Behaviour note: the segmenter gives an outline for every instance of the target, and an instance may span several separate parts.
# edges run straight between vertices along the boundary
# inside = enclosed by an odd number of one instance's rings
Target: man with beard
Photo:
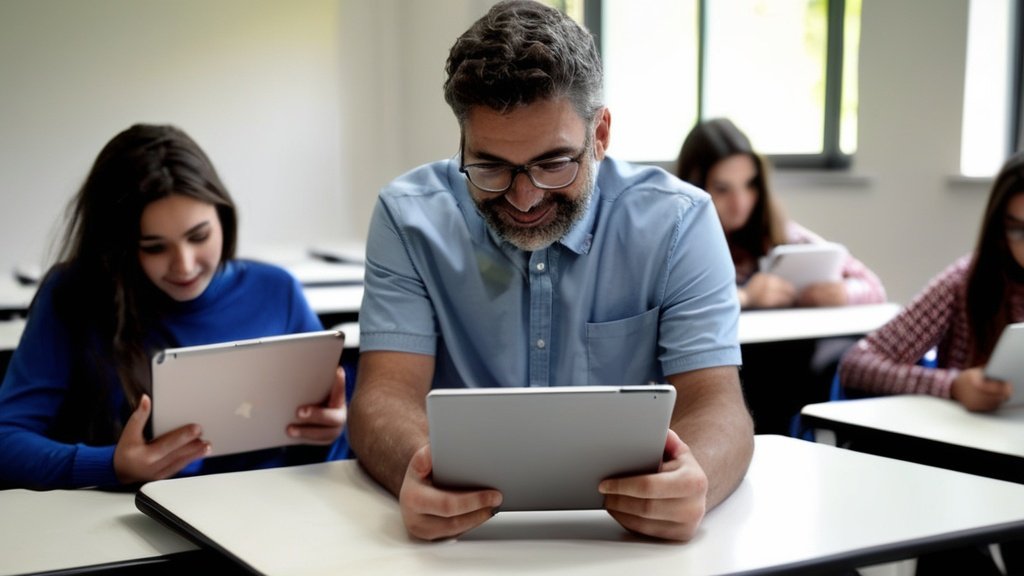
[[[678,393],[659,472],[606,480],[600,485],[608,512],[627,530],[663,539],[688,540],[694,535],[706,511],[725,499],[742,479],[753,452],[752,426],[739,386],[738,308],[730,256],[710,197],[659,169],[634,166],[606,157],[612,116],[602,102],[600,60],[590,34],[560,12],[530,0],[499,2],[454,43],[446,67],[445,97],[461,126],[460,155],[424,166],[396,179],[379,194],[367,241],[366,290],[360,316],[362,354],[349,422],[352,447],[366,470],[399,498],[406,529],[415,537],[430,540],[456,536],[486,521],[502,504],[496,490],[452,491],[433,486],[424,397],[432,387],[615,385],[669,382]]]

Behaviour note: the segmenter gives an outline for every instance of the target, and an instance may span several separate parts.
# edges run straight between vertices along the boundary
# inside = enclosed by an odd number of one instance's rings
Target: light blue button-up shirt
[[[360,313],[360,350],[389,350],[431,355],[436,359],[433,387],[632,385],[665,380],[666,375],[741,362],[737,334],[739,308],[736,296],[734,267],[710,196],[657,168],[641,167],[607,158],[599,166],[595,189],[584,217],[561,240],[542,250],[527,253],[500,239],[477,212],[456,158],[425,165],[396,179],[381,192],[372,218],[367,245],[365,294]]]

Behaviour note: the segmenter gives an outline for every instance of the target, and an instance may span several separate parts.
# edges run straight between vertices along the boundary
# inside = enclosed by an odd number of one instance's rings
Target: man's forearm
[[[680,402],[678,413],[674,415],[672,428],[690,448],[708,478],[707,509],[711,509],[727,498],[735,489],[743,478],[749,465],[753,450],[753,423],[745,405],[737,377],[733,376],[725,381],[716,382],[713,387],[700,387],[689,392]],[[715,370],[735,371],[734,367],[714,369]]]
[[[425,410],[425,392],[404,382],[393,370],[404,363],[386,354],[364,354],[360,361],[360,373],[349,415],[350,444],[359,462],[377,481],[394,494],[399,493],[410,458],[417,450],[429,441],[428,426]]]

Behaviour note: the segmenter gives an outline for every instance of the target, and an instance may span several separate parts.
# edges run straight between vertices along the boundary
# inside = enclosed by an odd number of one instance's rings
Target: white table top
[[[438,543],[415,542],[406,535],[395,499],[367,477],[355,461],[347,461],[156,482],[144,485],[139,499],[151,499],[199,531],[218,547],[265,574],[475,574],[496,570],[533,574],[731,574],[762,570],[791,570],[797,567],[836,568],[885,562],[916,555],[928,543],[996,540],[1008,530],[1024,530],[1024,486],[865,454],[779,436],[758,436],[752,467],[736,492],[706,518],[696,538],[687,544],[657,542],[629,535],[603,511],[504,512],[459,539]]]
[[[740,315],[738,331],[740,344],[745,344],[842,336],[857,336],[867,334],[883,325],[900,311],[900,305],[893,303],[822,308],[799,308],[743,311]]]
[[[362,284],[363,280],[365,247],[362,243],[350,242],[329,242],[313,246],[295,245],[274,245],[250,248],[241,257],[266,262],[285,268],[305,286],[356,284]]]
[[[358,314],[362,301],[364,289],[363,285],[346,285],[342,286],[318,286],[304,287],[303,292],[308,302],[315,313],[320,315],[329,314]]]
[[[1024,458],[1024,406],[1004,407],[992,413],[977,413],[968,411],[956,401],[928,395],[895,395],[806,405],[801,414],[825,421],[816,423],[827,427],[829,422],[855,426],[914,437],[952,445]]]
[[[190,542],[136,510],[133,493],[116,493],[91,490],[59,490],[42,492],[16,489],[0,491],[0,574],[21,574],[31,572],[64,570],[78,567],[143,560],[196,549]]]
[[[26,286],[19,283],[9,274],[0,274],[0,311],[7,311],[16,312],[22,314],[27,310],[36,291],[36,286]]]
[[[9,320],[4,320],[0,321],[0,351],[10,351],[15,349],[19,342],[26,323],[25,319],[21,318],[17,318]]]

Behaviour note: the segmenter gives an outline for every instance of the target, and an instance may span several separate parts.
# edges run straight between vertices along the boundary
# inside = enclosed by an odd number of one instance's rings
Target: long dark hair
[[[84,182],[67,207],[67,221],[62,247],[54,270],[62,272],[53,292],[55,312],[69,329],[72,342],[82,356],[73,360],[71,396],[66,404],[74,411],[61,418],[68,434],[95,441],[113,441],[120,435],[120,416],[104,412],[109,406],[109,391],[102,388],[104,384],[119,379],[129,408],[134,408],[142,394],[150,390],[149,360],[144,341],[155,326],[163,296],[144,274],[139,261],[140,218],[146,205],[172,195],[187,196],[215,206],[223,232],[222,263],[234,257],[237,234],[237,217],[234,204],[206,154],[187,134],[173,126],[136,124],[118,134],[101,150]]]
[[[1024,192],[1024,152],[1018,152],[1007,160],[994,181],[984,214],[966,285],[966,303],[969,323],[973,338],[972,359],[974,365],[986,363],[1002,330],[1011,320],[1010,311],[1009,288],[1012,283],[1024,281],[1024,271],[1011,252],[1006,232],[1006,210],[1011,199]]]
[[[785,220],[769,189],[768,180],[768,164],[753,148],[748,138],[727,118],[717,118],[700,122],[691,130],[684,141],[677,160],[676,173],[679,178],[706,190],[708,174],[718,162],[735,155],[747,155],[754,161],[757,169],[753,182],[758,194],[757,201],[747,222],[738,230],[729,235],[730,244],[743,250],[755,258],[764,255],[775,246],[786,242]]]

